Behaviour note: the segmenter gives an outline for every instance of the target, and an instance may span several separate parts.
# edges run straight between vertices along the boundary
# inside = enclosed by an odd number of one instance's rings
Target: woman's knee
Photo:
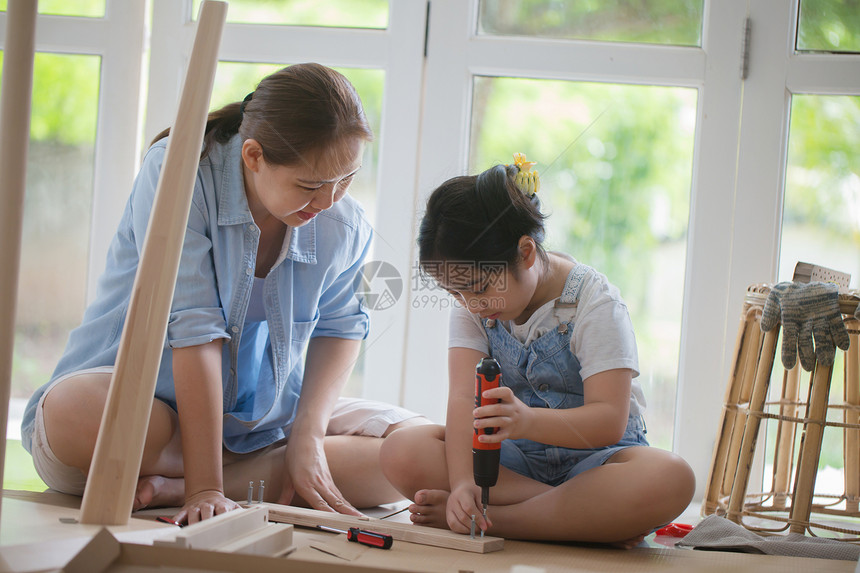
[[[63,463],[86,471],[91,460],[110,383],[110,373],[99,373],[70,378],[56,385],[45,395],[42,407],[42,412],[48,444],[56,457]]]
[[[388,426],[382,437],[385,438],[395,431],[406,428],[422,426],[434,425],[428,418],[419,415]]]

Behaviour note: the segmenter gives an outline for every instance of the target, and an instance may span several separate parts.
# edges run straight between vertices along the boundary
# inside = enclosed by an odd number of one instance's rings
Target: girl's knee
[[[390,433],[383,441],[380,451],[380,465],[387,478],[395,484],[407,481],[422,474],[422,461],[425,457],[421,452],[427,452],[434,442],[444,441],[444,427],[427,424],[402,427]]]

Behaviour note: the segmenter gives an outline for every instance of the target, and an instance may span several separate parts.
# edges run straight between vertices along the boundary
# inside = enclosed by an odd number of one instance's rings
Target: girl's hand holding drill
[[[473,411],[474,425],[476,429],[490,428],[495,427],[497,431],[489,435],[481,433],[478,439],[483,443],[496,443],[501,442],[505,439],[515,439],[527,437],[533,414],[532,409],[516,397],[510,388],[503,386],[484,391],[482,395],[485,399],[498,400],[500,402],[477,408]]]

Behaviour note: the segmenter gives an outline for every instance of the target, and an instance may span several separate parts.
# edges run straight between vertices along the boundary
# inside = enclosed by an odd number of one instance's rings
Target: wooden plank
[[[16,311],[26,179],[26,168],[29,137],[35,44],[36,0],[11,0],[8,5],[0,103],[0,206],[0,293],[0,433],[0,483],[2,483],[5,467],[6,437],[11,386]]]
[[[260,505],[246,509],[236,510],[221,514],[188,526],[178,531],[174,538],[155,539],[154,545],[169,546],[207,550],[216,550],[221,546],[266,527],[268,523],[268,509]]]
[[[418,525],[358,517],[284,505],[265,503],[269,510],[269,521],[287,523],[308,527],[320,525],[344,529],[351,527],[358,527],[390,535],[396,540],[419,544],[479,553],[487,553],[502,550],[504,546],[504,539],[490,536],[472,538],[468,535],[455,533],[451,531]]]
[[[120,544],[106,528],[102,528],[75,557],[71,559],[63,569],[63,573],[102,573],[121,555]]]
[[[148,230],[135,279],[130,303],[82,504],[81,523],[122,525],[127,523],[132,509],[167,324],[187,222],[214,78],[221,35],[226,15],[226,3],[206,0],[201,7],[197,30],[179,105],[158,183]]]

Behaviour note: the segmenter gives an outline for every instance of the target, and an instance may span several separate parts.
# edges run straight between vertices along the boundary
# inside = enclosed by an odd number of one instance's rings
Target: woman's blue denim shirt
[[[246,200],[241,163],[241,137],[235,136],[225,144],[216,144],[199,165],[155,392],[155,396],[176,409],[171,349],[198,345],[225,338],[222,359],[224,446],[235,452],[250,452],[284,438],[294,417],[304,373],[303,353],[310,338],[322,336],[356,339],[367,337],[369,317],[355,294],[354,283],[368,249],[372,233],[361,206],[348,195],[302,227],[292,228],[288,245],[265,280],[263,296],[267,320],[248,329],[249,339],[242,341],[247,307],[252,289],[260,231],[255,224]],[[68,343],[51,379],[87,368],[114,365],[167,143],[165,138],[149,148],[110,249],[94,302],[87,308],[81,325],[70,334]],[[30,450],[36,405],[50,382],[38,389],[28,402],[22,425],[23,445]]]

